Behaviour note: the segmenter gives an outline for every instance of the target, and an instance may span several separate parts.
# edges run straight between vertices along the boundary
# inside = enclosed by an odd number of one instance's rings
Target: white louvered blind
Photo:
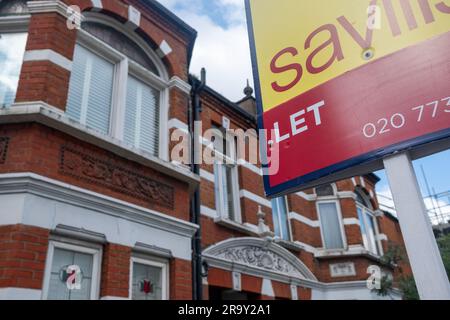
[[[159,91],[147,85],[133,76],[129,76],[127,83],[127,93],[125,114],[124,135],[124,141],[129,144],[157,156],[159,148]]]
[[[66,113],[71,118],[78,121],[83,124],[104,134],[109,134],[111,112],[112,96],[114,73],[114,65],[106,60],[81,46],[77,45],[75,51],[71,76],[68,101]]]

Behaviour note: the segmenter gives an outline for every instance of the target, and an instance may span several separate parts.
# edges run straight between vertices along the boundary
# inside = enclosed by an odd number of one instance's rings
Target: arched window
[[[332,184],[327,184],[317,187],[315,190],[315,192],[318,197],[327,196],[334,196],[335,194],[335,190]]]
[[[373,254],[380,255],[380,251],[378,243],[376,236],[377,234],[377,230],[376,219],[373,211],[373,207],[371,203],[370,199],[366,193],[362,188],[358,188],[355,190],[356,196],[356,200],[358,216],[360,222],[360,226],[363,240],[364,247]]]
[[[163,64],[146,42],[135,34],[126,30],[123,25],[110,18],[95,14],[87,14],[79,32],[74,54],[66,112],[67,116],[89,128],[122,141],[128,145],[155,156],[161,156],[160,140],[165,134],[161,128],[161,123],[166,123],[167,80],[168,76]]]

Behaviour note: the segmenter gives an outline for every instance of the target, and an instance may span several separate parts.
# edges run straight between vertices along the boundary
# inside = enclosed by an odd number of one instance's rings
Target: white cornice
[[[173,88],[174,87],[180,90],[186,94],[190,94],[191,90],[191,86],[186,82],[177,76],[173,76],[169,81],[169,88]]]
[[[107,196],[84,189],[31,173],[16,173],[12,174],[0,174],[0,194],[15,194],[28,193],[65,203],[95,211],[141,224],[146,225],[183,236],[190,237],[196,232],[198,226],[191,223],[168,215]]]
[[[129,160],[134,161],[169,176],[189,184],[191,193],[200,182],[200,177],[191,172],[189,169],[164,161],[157,157],[150,155],[135,148],[131,148],[124,143],[118,140],[90,129],[68,118],[63,111],[44,102],[33,102],[17,103],[9,108],[0,109],[0,124],[34,122],[42,124],[60,131],[84,141],[90,143]]]
[[[57,0],[47,0],[45,1],[28,1],[27,4],[28,10],[30,14],[38,13],[42,13],[55,12],[65,17],[69,17],[75,14],[67,9],[70,7],[61,1]],[[83,21],[83,15],[80,15],[79,21]]]

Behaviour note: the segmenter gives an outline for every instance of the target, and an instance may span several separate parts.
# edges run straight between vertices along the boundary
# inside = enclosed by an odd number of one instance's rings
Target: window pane
[[[90,300],[93,268],[93,255],[76,252],[57,248],[55,248],[54,251],[50,277],[48,299],[53,300]],[[67,278],[67,268],[70,266],[78,266],[81,271],[81,285],[80,289],[76,289],[70,290],[67,286],[66,282]]]
[[[125,114],[124,137],[125,142],[150,153],[153,155],[158,155],[159,143],[159,92],[134,77],[129,76],[127,86],[127,97]]]
[[[272,200],[272,208],[274,227],[275,235],[279,237],[284,240],[289,240],[289,236],[288,217],[287,212],[286,201],[284,197],[280,197],[282,198],[277,198]]]
[[[337,208],[335,203],[320,203],[319,208],[321,224],[323,237],[325,242],[325,249],[339,249],[343,248],[343,241],[341,231],[340,221],[339,220]]]
[[[163,300],[162,291],[162,268],[137,263],[133,263],[133,268],[132,291],[132,300]]]
[[[75,49],[74,57],[69,89],[69,94],[66,114],[73,119],[83,124],[104,134],[108,134],[110,125],[111,110],[114,70],[114,65],[106,60],[81,46],[77,45]]]
[[[366,213],[367,229],[368,238],[370,245],[370,251],[375,254],[378,254],[377,246],[375,236],[375,230],[374,219],[372,215],[368,213]]]
[[[334,190],[331,184],[327,184],[329,185],[324,185],[316,188],[316,192],[317,196],[333,196],[334,194]]]
[[[224,192],[226,192],[226,198],[229,216],[230,220],[236,220],[235,209],[234,199],[233,184],[233,176],[232,178],[233,172],[233,168],[229,166],[224,166],[226,173],[226,189],[224,189]]]
[[[362,235],[364,247],[368,250],[370,250],[369,245],[367,234],[367,233],[363,211],[361,208],[357,207],[358,216],[360,224],[360,227]]]
[[[27,33],[2,33],[0,36],[0,107],[9,107],[14,103],[23,59],[27,37]]]

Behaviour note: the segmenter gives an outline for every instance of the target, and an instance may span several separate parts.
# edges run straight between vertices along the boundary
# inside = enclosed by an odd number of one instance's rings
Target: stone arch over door
[[[203,257],[211,266],[233,271],[245,270],[245,272],[263,276],[268,276],[273,279],[277,279],[281,278],[302,280],[317,282],[317,279],[307,266],[294,255],[283,247],[273,242],[258,238],[244,237],[246,238],[237,238],[229,239],[213,245],[203,251]]]

